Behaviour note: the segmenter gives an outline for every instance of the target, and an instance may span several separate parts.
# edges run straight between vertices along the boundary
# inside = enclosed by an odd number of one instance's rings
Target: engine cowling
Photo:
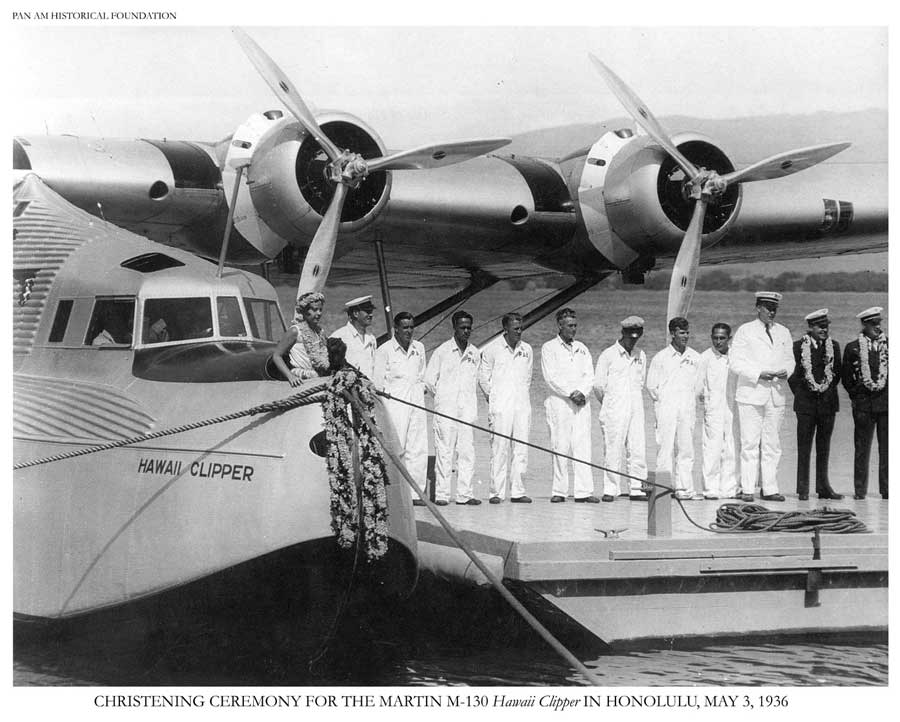
[[[587,236],[594,248],[616,267],[625,269],[637,259],[676,254],[692,217],[694,202],[683,193],[684,174],[667,152],[647,136],[636,136],[628,129],[606,134],[592,146],[585,159],[578,190]],[[705,217],[702,243],[703,247],[711,246],[723,238],[737,217],[742,198],[741,185],[735,184],[714,204],[710,204]],[[734,167],[727,155],[708,138],[696,133],[683,133],[673,137],[673,141],[682,153],[697,166],[715,170],[721,174],[731,172]]]
[[[253,116],[235,132],[225,160],[231,171],[225,174],[226,197],[230,199],[235,177],[234,168],[246,166],[246,182],[239,191],[234,216],[235,227],[241,235],[265,255],[273,256],[287,244],[303,246],[311,242],[334,193],[334,185],[324,177],[328,159],[315,139],[295,120],[276,110]],[[382,171],[368,175],[358,187],[349,192],[341,217],[341,233],[351,233],[365,227],[377,217],[386,204],[390,193],[390,174]],[[367,159],[383,156],[386,151],[378,135],[358,118],[342,112],[325,112],[316,116],[320,127],[338,147],[352,150]]]

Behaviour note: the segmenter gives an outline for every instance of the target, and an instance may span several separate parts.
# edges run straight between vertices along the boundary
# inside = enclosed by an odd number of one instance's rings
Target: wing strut
[[[491,274],[478,269],[471,270],[469,285],[414,317],[414,326],[417,327],[456,305],[461,304],[479,292],[495,284],[499,279]],[[390,338],[392,323],[388,327],[388,332],[378,337],[377,342],[380,345]]]
[[[391,299],[383,248],[383,241],[380,235],[377,235],[374,240],[379,277],[381,289],[383,308],[385,317],[386,331],[387,338],[390,338],[393,326]],[[381,344],[380,338],[377,343]]]

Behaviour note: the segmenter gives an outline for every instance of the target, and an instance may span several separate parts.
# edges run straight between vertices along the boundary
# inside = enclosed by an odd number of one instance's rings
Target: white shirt
[[[422,405],[424,397],[424,381],[426,366],[425,350],[423,344],[416,340],[411,340],[408,349],[405,351],[394,336],[376,350],[375,354],[374,375],[373,380],[376,386],[397,398]]]
[[[618,341],[606,349],[599,355],[594,375],[593,385],[605,408],[610,408],[634,397],[635,391],[639,399],[646,375],[646,357],[643,350],[633,349],[630,354]]]
[[[541,366],[544,379],[553,394],[569,399],[570,394],[576,390],[580,391],[588,400],[594,380],[593,365],[590,353],[584,344],[576,340],[567,345],[558,335],[543,345],[541,351]]]
[[[710,347],[701,354],[697,378],[697,395],[702,397],[706,412],[733,406],[736,387],[734,374],[730,372],[729,354],[721,354],[714,348]]]
[[[505,337],[501,336],[499,340],[492,342],[482,351],[480,368],[478,380],[482,390],[488,398],[490,407],[494,409],[501,407],[512,408],[527,407],[530,411],[530,389],[533,367],[533,351],[529,344],[520,340],[514,348],[510,347]]]
[[[330,337],[342,339],[347,346],[346,361],[353,365],[372,380],[374,373],[374,359],[377,343],[374,335],[367,333],[360,333],[349,320],[346,325],[334,331]]]
[[[656,402],[673,399],[685,399],[690,405],[694,403],[697,373],[701,356],[694,350],[688,347],[681,354],[670,344],[654,356],[650,364],[646,384],[650,396]]]
[[[765,325],[757,319],[740,326],[735,334],[729,354],[731,368],[737,376],[736,400],[740,403],[755,405],[765,405],[770,398],[775,406],[786,405],[788,386],[787,379],[763,380],[759,378],[761,372],[784,370],[790,373],[794,366],[791,334],[784,326],[774,322],[770,328],[772,339],[767,335]]]
[[[435,350],[426,368],[425,383],[435,396],[435,410],[455,417],[465,421],[474,421],[477,416],[476,386],[480,359],[479,349],[469,342],[464,351],[460,351],[455,339],[451,338]]]

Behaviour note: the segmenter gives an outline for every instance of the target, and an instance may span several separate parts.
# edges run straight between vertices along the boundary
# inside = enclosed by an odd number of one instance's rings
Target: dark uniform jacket
[[[862,380],[860,365],[859,339],[857,338],[846,345],[842,373],[842,382],[850,397],[854,407],[869,413],[885,413],[888,409],[888,391],[889,383],[885,383],[884,389],[877,391],[873,391],[866,388]],[[873,380],[878,380],[879,362],[879,353],[870,351],[868,358],[870,373]]]
[[[802,339],[793,342],[793,352],[795,363],[794,371],[787,380],[794,395],[793,410],[797,413],[806,414],[829,415],[837,413],[839,409],[839,403],[837,391],[838,384],[841,379],[842,363],[839,343],[829,338],[824,341],[831,344],[834,350],[833,377],[828,389],[821,393],[811,390],[808,385],[801,359]],[[819,383],[823,382],[825,375],[825,347],[824,343],[818,343],[818,347],[810,347],[811,364],[814,379]]]

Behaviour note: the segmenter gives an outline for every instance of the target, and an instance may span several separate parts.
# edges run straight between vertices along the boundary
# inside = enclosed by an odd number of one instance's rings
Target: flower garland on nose
[[[830,338],[826,338],[822,342],[825,346],[825,364],[823,381],[820,383],[816,381],[812,369],[811,351],[812,339],[808,334],[803,336],[801,343],[801,364],[804,370],[804,378],[811,391],[818,393],[823,393],[829,389],[832,383],[834,376],[833,364],[834,360],[834,349],[833,344]]]
[[[882,333],[874,340],[879,342],[879,355],[878,380],[873,380],[869,363],[869,353],[873,342],[862,332],[859,336],[860,371],[863,384],[869,391],[878,391],[883,390],[887,382],[888,362],[888,348],[886,336]]]
[[[354,478],[352,448],[354,436],[349,407],[342,393],[354,390],[370,416],[374,411],[375,395],[373,384],[353,367],[345,366],[334,373],[323,407],[327,445],[327,462],[331,495],[332,528],[339,546],[346,549],[353,548],[361,529],[366,557],[371,561],[382,557],[387,552],[387,503],[385,487],[388,483],[385,463],[381,448],[366,424],[358,424],[360,478],[358,482],[361,488],[358,496]]]

